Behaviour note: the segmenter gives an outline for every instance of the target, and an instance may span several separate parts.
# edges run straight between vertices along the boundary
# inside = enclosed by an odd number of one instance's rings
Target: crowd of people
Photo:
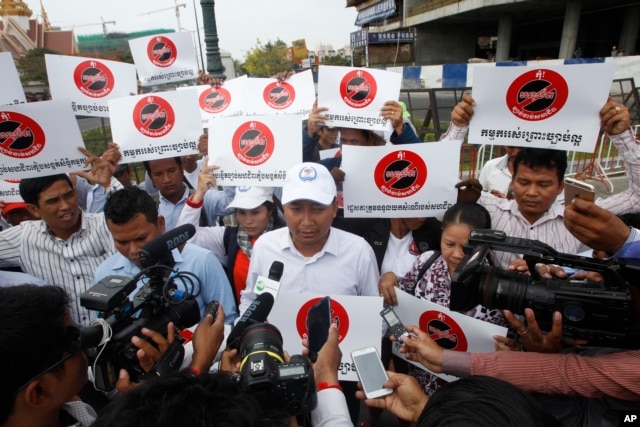
[[[15,270],[0,272],[0,349],[3,380],[0,389],[0,426],[291,425],[298,421],[283,408],[267,406],[236,381],[241,362],[238,350],[221,348],[226,330],[258,300],[257,277],[268,277],[274,260],[285,264],[278,292],[382,297],[387,306],[397,306],[399,291],[449,308],[456,269],[462,264],[471,230],[501,230],[508,236],[541,241],[563,253],[576,254],[590,248],[597,256],[624,266],[627,289],[640,314],[637,262],[640,258],[640,236],[635,215],[640,214],[640,144],[631,130],[628,108],[609,99],[600,111],[600,124],[624,159],[629,190],[593,203],[578,199],[560,201],[567,164],[565,151],[507,146],[506,155],[486,165],[478,179],[458,183],[458,201],[439,218],[345,218],[341,206],[341,183],[349,179],[341,169],[341,154],[320,160],[320,151],[350,145],[413,144],[421,142],[407,118],[406,108],[396,101],[387,101],[379,114],[393,123],[389,141],[369,130],[327,127],[324,107],[314,105],[302,130],[303,160],[288,171],[282,188],[253,187],[219,188],[208,162],[193,155],[144,161],[148,181],[139,185],[131,181],[129,165],[122,165],[118,144],[111,143],[99,157],[83,149],[90,171],[23,179],[19,185],[24,204],[2,204],[2,214],[9,226],[0,233],[0,266]],[[328,339],[312,367],[318,402],[308,421],[315,426],[356,425],[363,417],[374,423],[383,409],[405,422],[420,425],[496,425],[549,426],[614,425],[622,412],[640,410],[640,378],[633,367],[640,358],[640,350],[589,345],[588,339],[568,341],[562,323],[573,314],[553,312],[550,330],[542,330],[531,307],[519,313],[477,305],[463,314],[509,328],[507,336],[494,336],[495,353],[445,351],[418,326],[408,325],[400,350],[405,359],[391,354],[391,345],[397,338],[372,325],[372,333],[380,334],[381,355],[390,379],[383,385],[394,391],[383,398],[367,399],[355,382],[339,381],[338,370],[342,359],[336,323],[329,328]],[[88,391],[88,351],[81,327],[92,325],[98,313],[81,305],[81,294],[110,276],[137,278],[131,298],[146,285],[143,246],[185,223],[194,225],[195,235],[169,251],[175,271],[192,273],[197,279],[176,286],[194,297],[201,319],[191,336],[192,356],[180,372],[154,378],[160,364],[183,334],[170,322],[159,331],[141,328],[130,339],[145,379],[138,384],[124,368],[117,373],[116,392],[95,404],[98,414],[88,403],[95,394]],[[534,269],[517,254],[494,250],[487,264],[517,274],[548,278],[602,281],[604,276],[590,271],[575,271],[541,260]],[[450,126],[442,141],[464,140],[476,102],[467,94],[452,110]],[[438,373],[456,375],[462,378],[449,384]],[[290,352],[307,354],[306,340]],[[637,314],[628,332],[636,334]],[[360,415],[361,400],[371,409]],[[209,309],[214,301],[220,304],[212,313]]]

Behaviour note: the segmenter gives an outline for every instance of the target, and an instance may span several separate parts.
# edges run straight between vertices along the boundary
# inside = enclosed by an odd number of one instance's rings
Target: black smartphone
[[[331,324],[331,306],[330,297],[326,296],[308,310],[306,322],[308,333],[308,342],[309,356],[310,360],[315,362],[317,358],[317,354],[328,339],[328,335]]]
[[[402,336],[408,336],[410,335],[399,318],[391,306],[382,310],[380,314],[387,324],[391,332],[396,338],[398,342],[402,344]]]
[[[214,321],[216,320],[218,308],[219,306],[219,302],[214,300],[210,302],[207,306],[205,310],[205,316],[208,314],[212,314]]]

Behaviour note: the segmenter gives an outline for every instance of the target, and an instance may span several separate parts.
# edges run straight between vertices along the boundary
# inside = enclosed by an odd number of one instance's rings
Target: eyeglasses
[[[77,354],[82,350],[80,329],[73,326],[68,326],[66,329],[66,340],[64,350],[67,354],[61,359],[32,377],[16,390],[16,394],[20,393],[24,389],[32,382],[38,378],[54,370],[65,363],[68,360]]]

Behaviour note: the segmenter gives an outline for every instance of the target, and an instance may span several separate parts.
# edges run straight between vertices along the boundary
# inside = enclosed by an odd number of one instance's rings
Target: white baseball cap
[[[233,200],[228,206],[228,208],[249,209],[254,209],[262,205],[266,201],[273,202],[273,192],[271,187],[243,186],[236,187],[236,192]]]
[[[335,182],[332,176],[325,166],[317,163],[306,162],[297,165],[288,170],[283,186],[282,197],[282,204],[286,204],[298,200],[308,200],[316,202],[323,205],[328,205],[332,203],[337,194]]]

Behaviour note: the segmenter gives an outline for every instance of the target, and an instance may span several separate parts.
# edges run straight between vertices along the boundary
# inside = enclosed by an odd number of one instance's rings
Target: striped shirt
[[[570,233],[564,224],[563,216],[564,208],[555,200],[551,206],[535,223],[531,224],[521,213],[515,200],[509,200],[493,196],[488,193],[483,192],[478,202],[486,208],[491,215],[492,229],[504,231],[510,237],[523,238],[540,241],[551,246],[560,252],[574,254],[585,249],[583,245]],[[509,264],[521,256],[517,254],[499,251],[494,253],[494,261],[496,266],[506,269]]]
[[[66,241],[54,236],[43,221],[27,221],[0,233],[0,266],[19,266],[27,273],[64,288],[68,294],[71,302],[71,314],[75,321],[82,325],[89,324],[90,312],[80,306],[80,295],[92,286],[94,273],[97,267],[106,259],[115,252],[112,237],[107,227],[103,214],[82,214],[81,228]]]

